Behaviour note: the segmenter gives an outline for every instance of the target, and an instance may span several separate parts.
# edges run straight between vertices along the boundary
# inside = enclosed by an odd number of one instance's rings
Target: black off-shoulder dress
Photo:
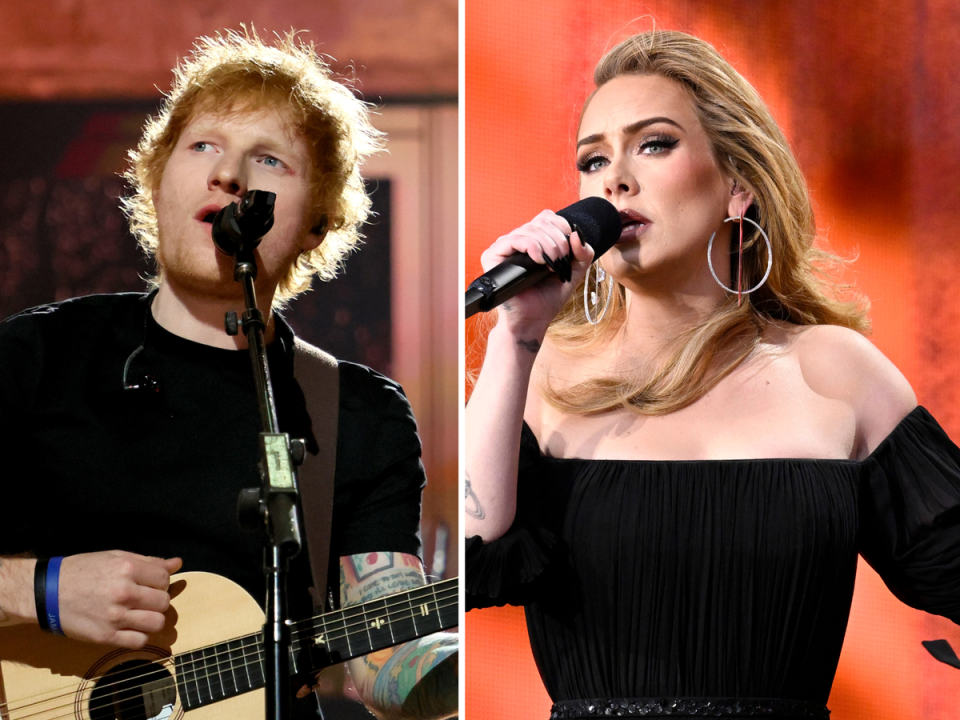
[[[913,410],[865,461],[790,459],[698,461],[639,461],[558,459],[542,456],[533,433],[524,425],[516,522],[506,536],[485,546],[479,537],[467,540],[467,608],[509,604],[524,605],[533,653],[557,719],[619,716],[824,718],[851,605],[858,551],[878,572],[896,596],[907,604],[960,622],[960,451],[924,408]]]

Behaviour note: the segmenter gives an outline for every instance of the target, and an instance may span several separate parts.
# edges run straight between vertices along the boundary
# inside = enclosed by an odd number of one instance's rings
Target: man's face
[[[238,111],[225,114],[199,113],[188,122],[166,164],[160,184],[153,194],[159,229],[158,261],[162,269],[162,281],[180,290],[214,299],[242,296],[241,285],[233,280],[234,259],[216,250],[212,240],[212,219],[217,211],[254,189],[276,192],[275,224],[257,249],[258,294],[272,293],[300,253],[318,246],[323,236],[311,233],[307,213],[311,197],[309,180],[311,162],[305,140],[297,134],[285,117],[272,110]],[[263,296],[263,304],[268,306],[268,298]]]

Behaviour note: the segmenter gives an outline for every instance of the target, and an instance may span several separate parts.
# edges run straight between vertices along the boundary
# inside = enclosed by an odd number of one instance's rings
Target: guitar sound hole
[[[166,720],[172,717],[176,698],[176,688],[174,679],[168,670],[162,666],[145,660],[132,660],[115,666],[97,682],[91,694],[89,707],[91,720]]]

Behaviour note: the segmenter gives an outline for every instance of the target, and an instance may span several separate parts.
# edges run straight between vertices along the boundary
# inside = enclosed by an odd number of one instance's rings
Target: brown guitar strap
[[[294,376],[303,393],[315,444],[306,437],[307,451],[298,472],[300,496],[306,543],[309,554],[314,587],[313,592],[314,604],[319,612],[326,609],[327,588],[333,503],[339,407],[339,370],[336,358],[296,337],[295,344]]]

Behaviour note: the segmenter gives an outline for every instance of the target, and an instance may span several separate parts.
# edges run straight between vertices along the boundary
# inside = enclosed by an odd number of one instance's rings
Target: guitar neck
[[[458,625],[458,580],[453,578],[318,616],[291,624],[291,630],[294,672],[313,671]],[[183,708],[187,711],[265,686],[262,631],[174,656],[176,680]]]

